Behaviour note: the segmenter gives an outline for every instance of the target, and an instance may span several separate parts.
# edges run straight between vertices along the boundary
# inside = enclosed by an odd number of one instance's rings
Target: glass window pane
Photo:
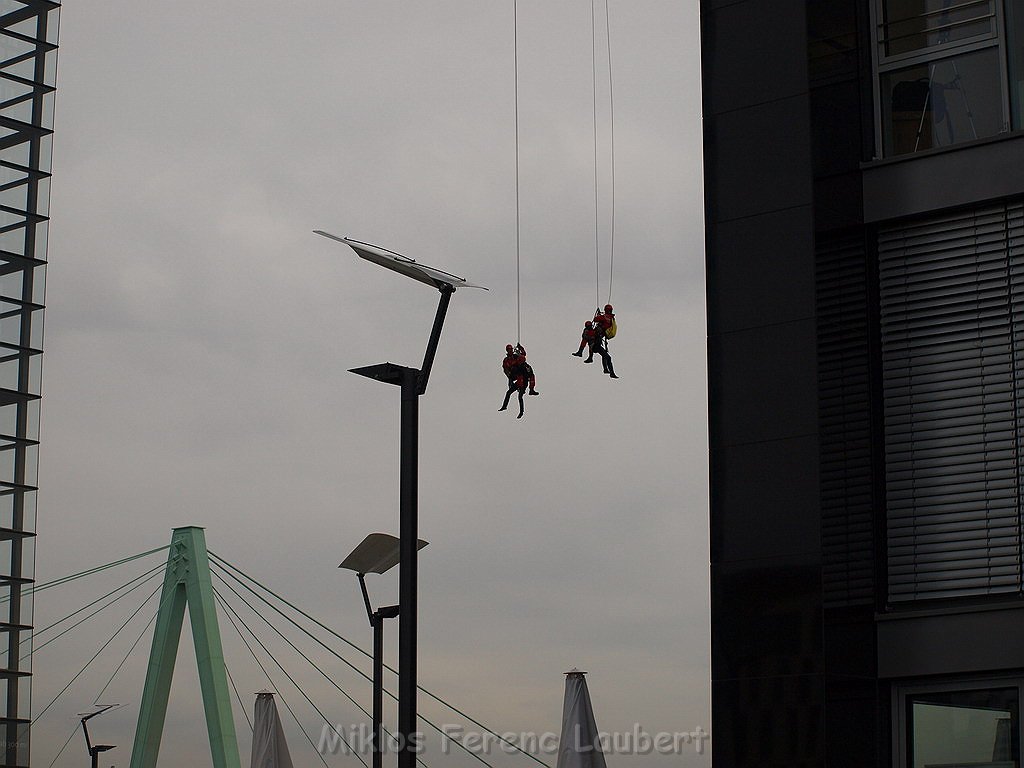
[[[883,74],[881,78],[883,137],[886,156],[899,155],[996,135],[1004,130],[1002,89],[999,68],[998,49],[993,47],[963,55],[950,57]]]
[[[908,744],[908,768],[957,768],[961,766],[972,766],[976,768],[1019,768],[1018,697],[1016,688],[916,694],[907,694]]]
[[[885,55],[890,56],[924,49],[929,47],[990,37],[996,35],[995,0],[970,0],[964,1],[942,0],[884,0],[884,20],[883,31]]]

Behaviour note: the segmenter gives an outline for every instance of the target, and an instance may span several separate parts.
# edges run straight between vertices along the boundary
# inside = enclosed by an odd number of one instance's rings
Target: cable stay
[[[34,717],[34,724],[37,725],[41,719],[96,659],[114,640],[120,633],[145,606],[160,589],[159,585],[154,591],[149,594],[146,598],[114,632],[112,636],[105,642],[100,647],[86,663],[54,698],[45,706],[39,714]]]
[[[328,675],[276,627],[256,608],[217,572],[211,571],[218,579],[226,587],[287,644],[340,692],[365,715],[370,715]],[[349,744],[342,738],[343,742],[352,749]]]
[[[372,658],[372,654],[341,635],[243,571],[210,550],[211,563],[219,565],[225,573],[263,603],[315,642],[322,648],[366,680],[372,682],[372,678],[271,602],[243,581],[244,579],[262,590],[353,650],[368,658]],[[418,685],[418,690],[445,707],[461,716],[501,742],[545,768],[553,768],[551,766],[511,741],[504,738],[497,732],[427,689]],[[439,733],[444,733],[435,723],[420,715],[421,720]],[[397,669],[385,663],[385,669],[397,675]],[[393,693],[385,689],[385,693],[392,699],[397,700]],[[455,743],[465,749],[456,739],[451,739]],[[474,757],[480,757],[474,753]]]
[[[21,593],[22,597],[32,595],[50,588],[62,585],[107,569],[113,568],[156,553],[168,550],[169,544],[161,547],[124,558],[74,574],[59,578],[49,582],[36,584],[25,588]],[[11,595],[0,598],[0,604],[10,601]]]
[[[237,701],[240,709],[246,721],[251,733],[254,733],[254,728],[253,723],[248,714],[248,709],[243,702],[226,661],[224,665],[226,674]]]
[[[66,628],[53,637],[33,648],[20,657],[21,662],[25,660],[60,637],[69,632],[131,593],[160,574],[157,572],[166,566],[162,563],[154,569],[146,572],[102,596],[42,629],[36,630],[33,636],[35,638],[110,596],[142,578],[137,584],[70,626]]]
[[[305,729],[281,692],[279,687],[275,686],[268,672],[255,653],[236,623],[236,619],[248,631],[251,636],[261,647],[267,655],[278,667],[328,724],[333,729],[329,722],[303,692],[252,631],[225,601],[214,586],[213,590],[215,598],[254,660],[266,677],[270,686],[276,690],[282,702],[325,768],[329,767],[321,752],[317,748],[309,734]],[[366,766],[365,761],[357,754],[361,762]]]

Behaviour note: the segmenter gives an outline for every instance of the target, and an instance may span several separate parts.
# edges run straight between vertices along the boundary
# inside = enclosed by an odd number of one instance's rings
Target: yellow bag
[[[613,317],[611,325],[606,329],[605,336],[609,339],[614,338],[617,332],[617,324],[615,318]]]

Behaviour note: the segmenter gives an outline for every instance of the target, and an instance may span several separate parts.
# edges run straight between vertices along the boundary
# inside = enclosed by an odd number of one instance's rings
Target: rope
[[[155,553],[169,549],[170,545],[161,547],[144,552],[99,566],[81,572],[56,579],[50,582],[37,584],[22,591],[24,597],[80,578],[142,558]],[[0,599],[0,604],[8,601],[12,598],[8,595]]]
[[[513,26],[514,92],[515,154],[515,189],[516,211],[516,332],[517,345],[521,342],[521,280],[520,257],[521,227],[520,196],[520,144],[519,121],[519,83],[518,60],[518,19],[517,0],[513,0],[513,11],[514,21]]]
[[[209,554],[211,558],[226,567],[225,572],[269,607],[317,643],[329,653],[349,667],[365,679],[372,682],[372,678],[363,672],[325,643],[284,613],[264,597],[253,590],[227,569],[239,574],[329,634],[370,659],[373,655],[356,645],[233,565],[211,551]],[[422,686],[417,685],[417,689],[426,695],[479,727],[488,733],[545,768],[552,768],[551,766],[512,742],[505,739],[495,731]],[[438,731],[442,732],[435,724],[421,715],[420,719]],[[384,663],[384,668],[397,675],[397,670]],[[384,694],[397,701],[393,693],[385,689]],[[458,741],[450,739],[461,746]]]
[[[596,41],[597,37],[596,22],[595,0],[591,0],[592,44],[592,87],[593,125],[594,210],[595,260],[595,285],[597,301],[597,305],[600,305],[600,233],[599,181],[598,142],[597,95],[597,74]]]
[[[609,0],[604,0],[605,42],[608,64],[608,86],[610,129],[610,212],[608,292],[607,303],[611,303],[614,262],[615,236],[615,162],[614,99]],[[597,305],[600,309],[600,218],[599,154],[598,149],[598,114],[597,103],[598,99],[597,76],[597,39],[596,0],[591,0],[592,44],[593,121],[594,127],[594,190],[595,224],[595,277]]]
[[[616,198],[615,191],[615,118],[612,61],[612,50],[610,28],[610,21],[609,0],[605,0],[606,41],[608,62],[608,85],[610,116],[610,187],[611,205],[609,271],[609,282],[607,303],[611,303],[615,249]]]
[[[272,688],[276,688],[266,669],[256,656],[252,648],[239,629],[232,616],[234,612],[215,588],[213,588],[215,597],[225,612],[233,626],[252,656],[254,660],[263,672]],[[321,752],[314,744],[310,736],[303,727],[292,709],[278,689],[278,694],[289,713],[325,767],[329,768]],[[257,642],[259,642],[251,630],[236,613],[235,617]],[[260,643],[270,659],[276,661],[266,648]]]
[[[158,586],[143,602],[143,603],[130,614],[128,618],[100,648],[96,652],[82,668],[52,700],[47,705],[34,719],[34,724],[37,726],[39,722],[45,714],[53,706],[78,678],[105,649],[142,609],[156,593],[162,587]]]

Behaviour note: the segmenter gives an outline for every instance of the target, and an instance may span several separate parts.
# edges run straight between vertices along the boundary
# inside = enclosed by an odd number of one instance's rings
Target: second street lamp
[[[357,575],[369,621],[373,631],[373,699],[372,712],[373,768],[382,768],[383,742],[383,708],[382,704],[383,684],[383,621],[399,615],[399,605],[383,606],[373,611],[365,583],[365,573],[383,574],[399,563],[400,539],[380,532],[368,535],[346,558],[338,567],[354,571]],[[417,543],[417,551],[426,546],[427,542],[420,539]]]
[[[388,363],[352,369],[351,372],[401,387],[400,458],[399,667],[399,768],[414,768],[416,759],[417,695],[417,632],[418,454],[418,399],[425,392],[451,295],[460,287],[486,288],[470,283],[462,277],[423,264],[378,246],[316,230],[315,233],[349,246],[362,258],[437,289],[441,293],[422,364],[419,369]]]

